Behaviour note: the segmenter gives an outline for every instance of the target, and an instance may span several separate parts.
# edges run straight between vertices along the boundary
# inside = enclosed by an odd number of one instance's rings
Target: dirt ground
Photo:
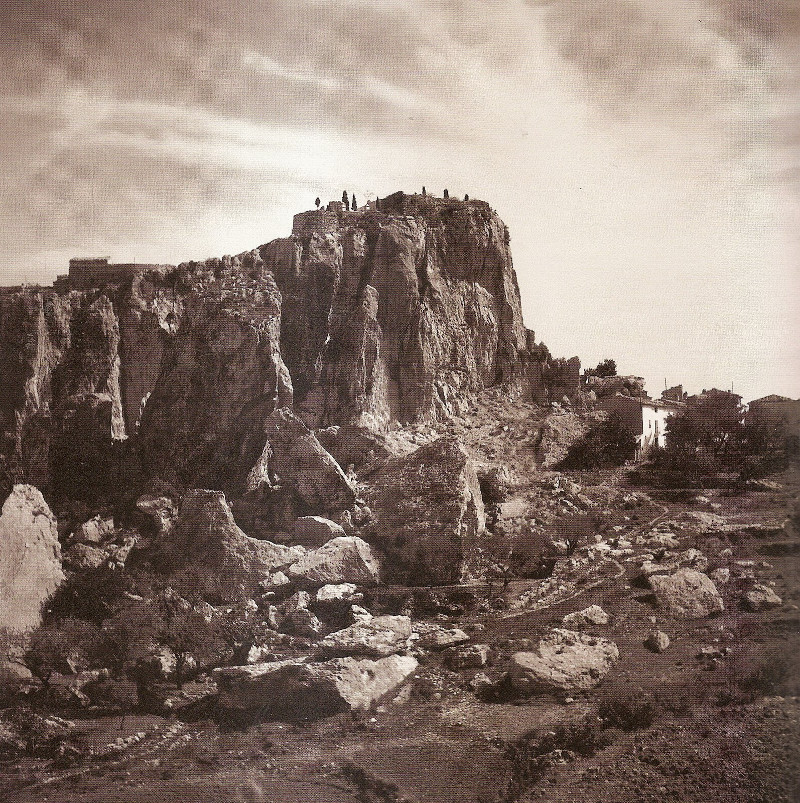
[[[0,799],[13,803],[52,801],[60,803],[166,803],[170,801],[243,801],[283,803],[338,803],[396,801],[419,803],[489,803],[538,800],[619,803],[674,800],[695,803],[800,801],[800,534],[786,522],[800,495],[800,471],[795,468],[772,478],[777,488],[731,496],[708,490],[705,501],[677,501],[676,495],[651,492],[652,504],[621,514],[618,534],[633,540],[659,522],[678,520],[684,512],[710,511],[736,526],[712,534],[691,526],[674,530],[682,549],[697,547],[710,559],[709,571],[723,565],[771,586],[784,603],[773,610],[751,613],[742,609],[737,582],[720,585],[726,612],[699,620],[676,620],[656,608],[648,591],[635,581],[636,569],[650,546],[634,543],[633,554],[612,562],[600,557],[588,562],[584,579],[574,577],[545,605],[515,605],[537,581],[514,582],[505,591],[505,607],[437,619],[440,624],[462,627],[477,642],[492,646],[492,661],[486,669],[452,672],[435,651],[422,657],[415,678],[398,695],[371,712],[302,723],[265,722],[245,730],[225,731],[212,721],[185,722],[151,717],[80,718],[68,713],[90,754],[68,766],[34,759],[0,765]],[[592,691],[566,700],[538,696],[525,701],[479,699],[468,684],[478,670],[499,678],[512,652],[537,639],[566,614],[598,603],[611,617],[610,623],[590,630],[615,641],[622,657],[602,683]],[[603,700],[624,698],[637,690],[656,703],[650,725],[628,731],[605,726],[603,742],[586,755],[572,749],[556,750],[526,782],[513,748],[571,723],[596,721]],[[517,470],[529,468],[525,440],[516,437],[512,420],[507,431],[493,425],[496,451],[515,441],[523,454]],[[648,651],[642,641],[656,629],[666,632],[672,644],[661,654]],[[510,518],[530,517],[528,491],[508,508]],[[571,476],[590,490],[591,477]],[[489,432],[478,432],[474,442],[486,443]]]

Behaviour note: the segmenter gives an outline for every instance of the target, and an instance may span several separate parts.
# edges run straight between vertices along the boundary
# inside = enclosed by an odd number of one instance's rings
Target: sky
[[[50,283],[74,255],[109,255],[115,262],[177,262],[245,251],[290,232],[293,214],[349,190],[360,202],[398,190],[464,193],[488,201],[509,226],[526,323],[556,356],[579,355],[585,367],[613,357],[620,372],[644,376],[651,395],[680,382],[688,391],[731,387],[747,400],[772,393],[800,398],[800,2],[794,0],[210,0],[0,0],[0,283]]]

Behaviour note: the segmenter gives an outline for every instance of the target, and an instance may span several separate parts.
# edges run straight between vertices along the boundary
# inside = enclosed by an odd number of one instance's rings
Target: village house
[[[653,399],[647,396],[633,396],[619,393],[602,399],[598,402],[598,408],[618,415],[624,425],[637,439],[637,460],[643,458],[654,448],[664,448],[667,440],[667,419],[684,407],[683,403],[669,398]]]

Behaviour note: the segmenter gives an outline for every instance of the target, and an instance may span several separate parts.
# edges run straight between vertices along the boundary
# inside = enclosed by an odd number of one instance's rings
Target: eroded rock
[[[20,633],[38,626],[41,620],[42,607],[64,580],[56,521],[40,491],[31,485],[15,485],[3,505],[0,515],[0,627],[12,633]]]
[[[378,660],[360,659],[349,657],[335,659],[321,663],[298,662],[293,660],[248,666],[220,668],[213,673],[220,690],[220,708],[248,713],[262,719],[314,719],[345,711],[367,710],[385,696],[398,688],[417,669],[417,660],[410,656],[392,655]]]
[[[649,583],[655,594],[658,606],[672,615],[689,619],[702,618],[724,610],[724,603],[713,581],[706,575],[693,569],[682,568],[670,575],[657,574],[650,576]]]
[[[317,645],[324,655],[383,657],[406,650],[412,633],[410,617],[404,616],[384,615],[358,621],[346,628],[329,634]]]
[[[532,652],[519,652],[512,655],[509,667],[509,675],[512,686],[519,695],[527,696],[542,693],[585,691],[598,684],[619,658],[619,650],[613,641],[564,629],[554,629],[551,634],[540,641],[537,650]]]
[[[368,544],[360,538],[353,536],[345,536],[332,539],[320,548],[308,552],[287,569],[287,574],[290,580],[313,586],[348,583],[364,586],[375,585],[378,581],[380,566]]]

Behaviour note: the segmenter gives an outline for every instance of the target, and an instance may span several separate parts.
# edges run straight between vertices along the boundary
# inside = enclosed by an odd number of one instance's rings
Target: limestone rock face
[[[39,626],[43,605],[56,590],[64,579],[55,519],[39,490],[29,485],[16,485],[3,505],[0,517],[0,628],[12,633],[20,633]]]
[[[336,537],[316,550],[309,551],[287,569],[287,575],[292,581],[311,586],[348,583],[364,586],[371,586],[377,584],[379,577],[379,562],[366,542],[355,536]]]
[[[223,492],[203,489],[192,489],[184,495],[176,525],[159,546],[163,551],[165,564],[180,577],[190,573],[200,592],[204,586],[233,599],[240,591],[250,592],[269,574],[299,560],[305,552],[302,547],[289,547],[248,537],[236,524]]]
[[[247,489],[252,491],[278,484],[291,488],[303,506],[314,512],[335,512],[349,508],[355,500],[355,492],[340,466],[321,445],[315,436],[289,408],[281,408],[271,413],[264,422],[263,429],[267,439],[261,456],[248,475]]]
[[[413,657],[393,655],[378,660],[341,658],[321,663],[305,663],[292,660],[238,667],[226,667],[214,671],[214,678],[220,689],[220,708],[252,713],[263,719],[314,719],[346,711],[367,710],[382,698],[399,687],[417,668],[417,662]]]
[[[264,421],[275,408],[292,404],[292,382],[280,353],[281,294],[269,276],[258,281],[239,276],[215,282],[206,290],[198,277],[186,297],[180,325],[173,337],[165,343],[160,373],[142,414],[138,435],[147,473],[180,486],[240,489],[245,477],[262,452],[265,442]]]
[[[299,518],[294,522],[292,534],[295,543],[308,547],[318,547],[335,537],[342,537],[346,535],[344,529],[336,523],[323,517],[315,516],[305,516]]]
[[[650,576],[649,583],[655,594],[659,607],[673,615],[689,619],[702,618],[724,610],[724,603],[714,583],[707,575],[693,569],[683,568],[670,575],[661,575],[657,574]]]
[[[509,675],[513,688],[519,693],[526,696],[542,693],[583,691],[592,688],[607,674],[619,657],[619,651],[615,643],[609,640],[563,629],[554,629],[550,635],[540,641],[536,652],[518,652],[512,656],[509,668]]]
[[[438,585],[457,582],[468,577],[471,570],[470,559],[479,536],[485,529],[485,514],[476,470],[470,458],[455,438],[444,436],[406,456],[390,459],[381,470],[370,476],[365,496],[376,520],[370,531],[370,539],[385,555],[383,578],[386,582],[414,585]]]
[[[392,419],[403,421],[434,418],[453,411],[461,394],[495,384],[499,377],[511,378],[527,343],[505,225],[486,204],[399,195],[380,212],[366,211],[340,217],[326,212],[310,212],[295,216],[293,238],[268,244],[260,250],[265,266],[272,270],[284,296],[282,342],[303,418],[313,427],[353,423],[380,430]]]

